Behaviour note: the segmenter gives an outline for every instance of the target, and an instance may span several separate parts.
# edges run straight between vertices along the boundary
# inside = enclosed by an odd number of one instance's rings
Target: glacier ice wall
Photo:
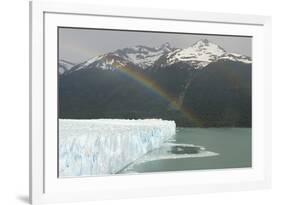
[[[59,119],[59,176],[62,177],[81,176],[102,175],[112,174],[116,173],[146,153],[156,148],[158,148],[169,138],[175,135],[176,129],[176,125],[174,121],[170,121],[158,119],[132,120],[106,119],[84,120],[75,120]]]

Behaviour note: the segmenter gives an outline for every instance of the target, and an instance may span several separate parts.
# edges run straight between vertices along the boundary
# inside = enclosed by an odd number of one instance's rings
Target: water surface
[[[142,157],[122,171],[121,173],[134,173],[151,172],[174,171],[194,170],[211,169],[236,168],[244,168],[252,166],[252,149],[251,128],[177,128],[177,132],[175,137],[166,143],[159,149],[151,152]]]

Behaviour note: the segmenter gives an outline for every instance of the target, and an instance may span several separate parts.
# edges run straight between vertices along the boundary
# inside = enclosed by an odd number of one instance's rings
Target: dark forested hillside
[[[63,75],[59,76],[59,118],[83,119],[98,118],[126,118],[130,119],[143,118],[160,118],[174,120],[176,121],[177,126],[196,126],[213,127],[224,126],[251,127],[251,64],[222,60],[210,64],[202,69],[194,69],[190,65],[183,63],[179,63],[164,67],[164,68],[156,66],[146,69],[141,69],[132,66],[125,68],[120,67],[114,70],[91,67],[91,69],[83,69]],[[196,118],[196,122],[182,111],[190,110]]]
[[[251,98],[251,64],[245,64],[237,62],[226,61],[219,61],[221,62],[212,63],[199,72],[194,79],[188,90],[184,99],[183,106],[190,107],[202,121],[205,126],[226,126],[247,127],[251,126],[252,105]]]

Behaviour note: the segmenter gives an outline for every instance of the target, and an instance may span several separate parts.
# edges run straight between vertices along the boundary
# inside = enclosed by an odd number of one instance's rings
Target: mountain
[[[70,70],[75,64],[65,60],[59,60],[58,65],[58,70],[60,75],[61,75]]]
[[[94,69],[109,70],[113,71],[124,67],[138,67],[130,61],[127,60],[113,53],[107,53],[109,54],[100,55],[90,59],[87,61],[83,63],[77,65],[73,67],[72,68],[69,72],[69,73],[81,70],[90,69]]]
[[[201,69],[205,67],[209,64],[216,61],[221,60],[227,60],[246,63],[251,63],[251,58],[244,55],[234,53],[230,53],[226,52],[223,48],[205,39],[198,41],[191,46],[187,48],[183,49],[176,49],[162,56],[155,62],[155,66],[162,67],[166,67],[175,64],[187,64],[191,66],[195,69]]]
[[[61,72],[64,73],[68,70],[71,72],[77,71],[81,69],[85,69],[94,68],[106,70],[115,70],[119,68],[126,67],[130,67],[139,68],[144,70],[149,69],[169,67],[173,65],[177,65],[177,67],[186,67],[196,69],[201,69],[205,67],[209,64],[216,61],[221,60],[227,60],[246,63],[251,63],[250,57],[243,55],[232,53],[228,53],[221,47],[211,42],[206,39],[203,39],[198,41],[191,46],[185,49],[175,48],[171,47],[169,43],[165,43],[159,47],[151,47],[139,45],[137,46],[115,50],[115,51],[93,57],[86,61],[74,66],[66,61],[62,61],[62,67],[66,67],[69,63],[68,69],[65,69]]]
[[[215,61],[219,58],[218,57],[226,53],[224,49],[217,45],[208,41],[209,40],[205,39],[197,42],[191,46],[187,48],[183,49],[177,49],[171,52],[170,52],[163,56],[161,58],[157,64],[161,67],[163,67],[177,63],[182,62],[186,63],[190,65],[196,69],[199,69],[204,67],[210,63]]]
[[[155,61],[159,59],[162,55],[169,53],[175,49],[171,47],[169,43],[164,43],[164,44],[157,48],[144,46],[137,46],[130,48],[120,49],[114,52],[114,54],[123,58],[133,63],[143,69],[145,69],[154,65]]]
[[[161,56],[170,52],[174,49],[170,47],[169,43],[165,43],[159,47],[151,47],[143,46],[139,45],[134,47],[119,49],[118,50],[94,57],[74,67],[70,72],[76,71],[82,69],[96,68],[106,70],[115,70],[121,67],[133,67],[142,69],[146,69],[154,65],[155,61],[159,59]]]
[[[200,40],[188,48],[182,49],[172,48],[168,43],[156,48],[152,48],[145,46],[137,46],[129,48],[119,49],[115,51],[94,57],[73,67],[59,78],[59,117],[75,119],[110,118],[124,118],[128,119],[143,118],[162,118],[176,121],[177,126],[190,127],[227,127],[231,126],[244,127],[251,127],[251,59],[243,55],[227,52],[219,46],[207,40]],[[196,116],[196,121],[189,116]]]
[[[226,126],[235,127],[251,127],[252,105],[252,90],[251,85],[252,67],[250,63],[246,63],[229,60],[225,60],[211,63],[201,70],[195,76],[186,93],[183,102],[183,106],[192,109],[194,114],[197,116],[205,127],[222,127]]]

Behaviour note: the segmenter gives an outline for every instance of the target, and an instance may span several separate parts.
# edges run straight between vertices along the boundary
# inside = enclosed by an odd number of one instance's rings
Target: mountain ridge
[[[58,66],[58,71],[60,75],[61,75],[70,70],[71,70],[72,67],[76,65],[75,64],[69,61],[61,59],[60,61],[59,59]]]
[[[201,39],[190,46],[184,49],[180,48],[174,48],[167,42],[158,47],[151,47],[140,45],[132,47],[128,47],[121,49],[117,49],[117,50],[93,57],[82,63],[76,65],[69,69],[70,72],[77,71],[84,68],[94,67],[102,69],[116,70],[114,64],[120,67],[128,65],[141,69],[146,69],[154,67],[159,67],[163,68],[177,63],[185,63],[191,65],[195,69],[202,69],[210,63],[220,60],[229,60],[238,62],[251,63],[251,58],[247,56],[233,53],[226,52],[223,48],[218,45],[213,43],[206,39]]]

